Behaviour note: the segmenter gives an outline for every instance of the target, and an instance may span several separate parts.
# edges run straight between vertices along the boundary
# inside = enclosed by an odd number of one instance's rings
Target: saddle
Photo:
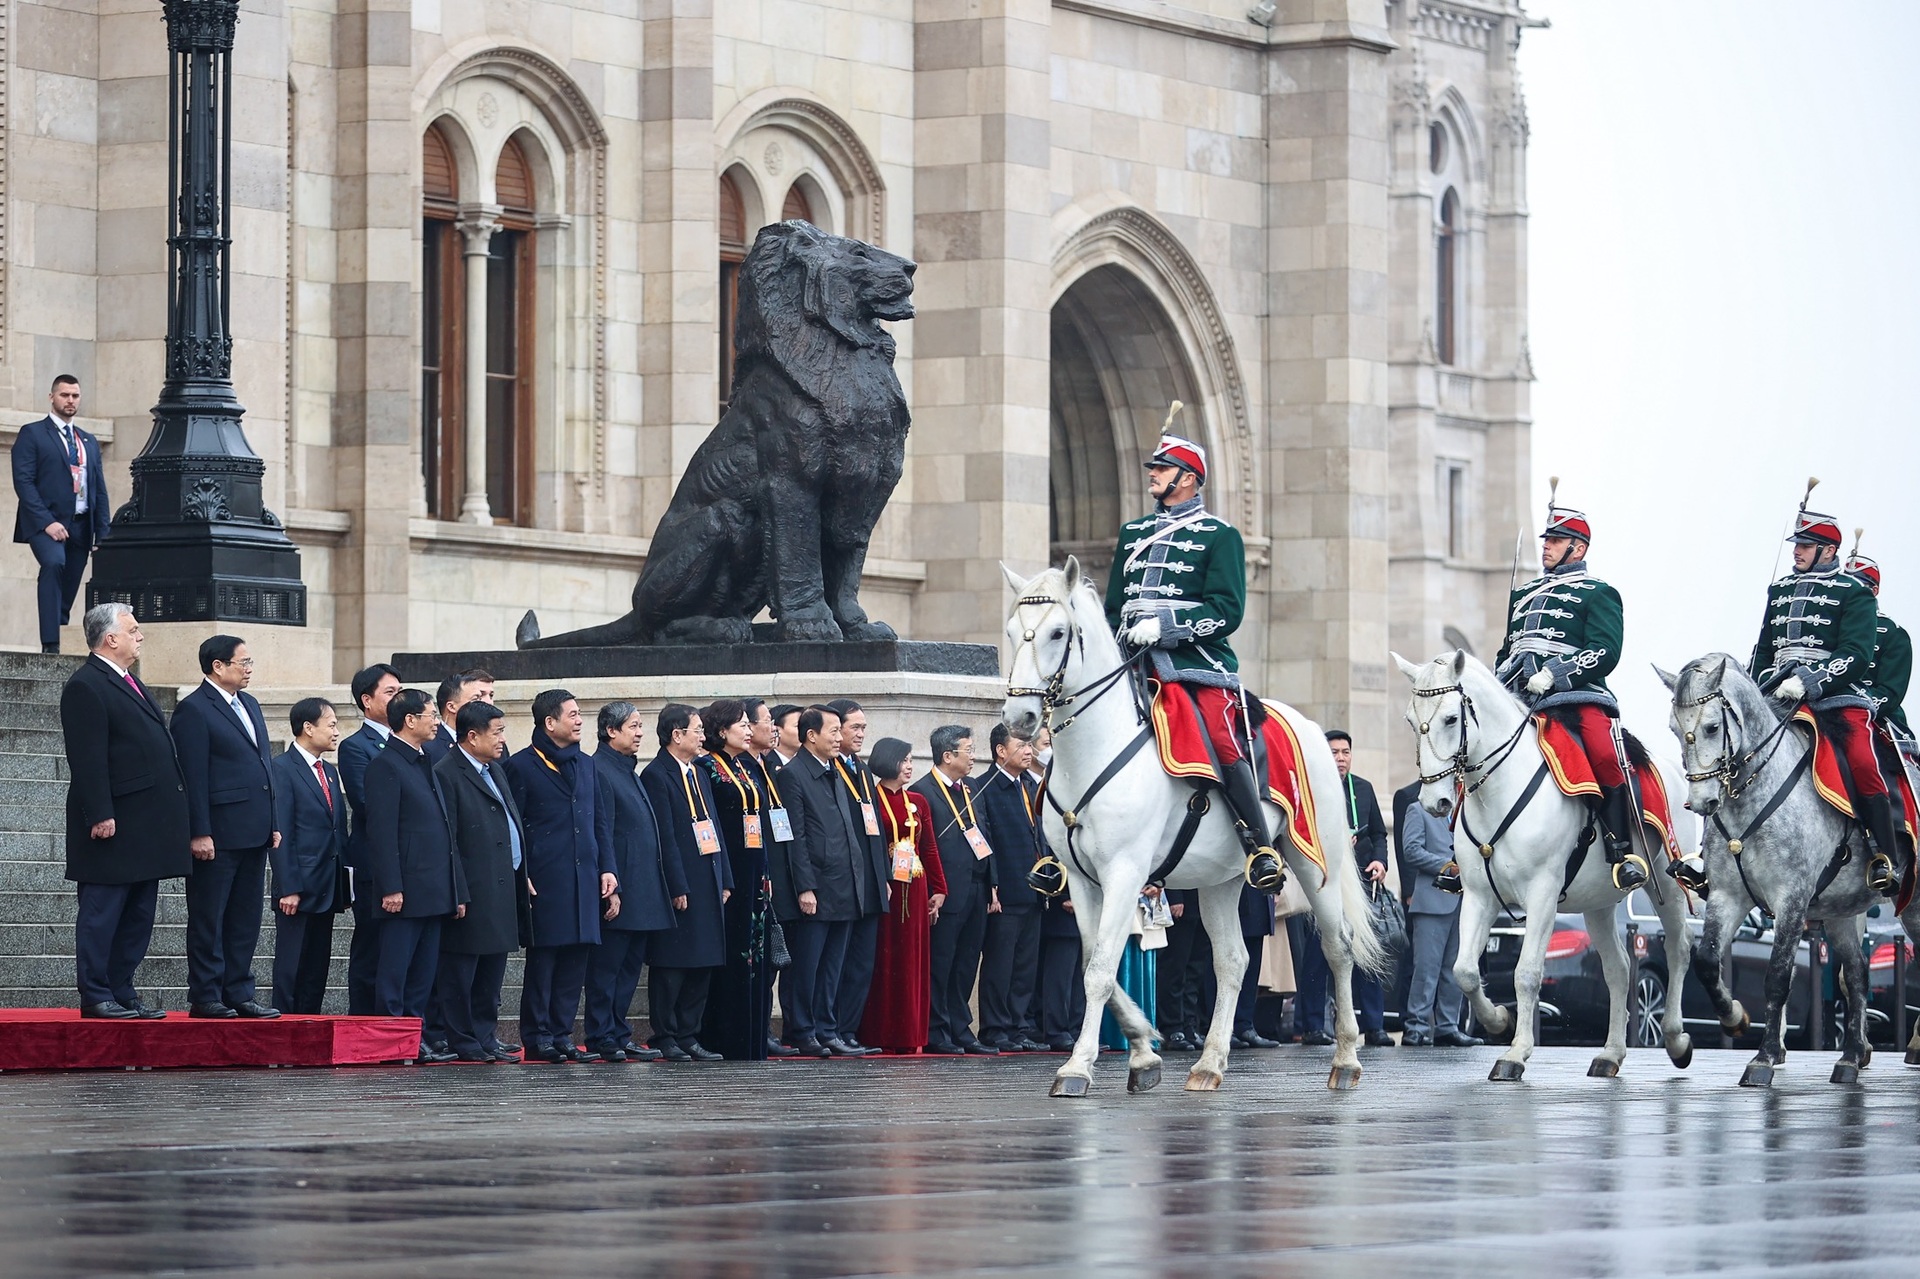
[[[1313,797],[1306,784],[1301,743],[1277,707],[1249,695],[1246,702],[1255,725],[1253,759],[1256,777],[1266,777],[1267,798],[1283,812],[1285,834],[1294,847],[1319,868],[1326,883],[1327,863],[1319,838]],[[1150,682],[1150,715],[1159,761],[1167,775],[1207,789],[1220,786],[1221,772],[1216,753],[1192,698],[1179,683]]]
[[[1558,789],[1566,796],[1580,798],[1598,798],[1603,792],[1579,738],[1557,719],[1544,713],[1533,715],[1540,750]],[[1674,822],[1664,780],[1640,742],[1622,728],[1620,735],[1626,747],[1622,765],[1633,783],[1633,792],[1638,796],[1643,821],[1665,847],[1670,860],[1679,861],[1683,855],[1674,836]]]
[[[1903,912],[1912,899],[1916,885],[1916,833],[1920,831],[1920,811],[1912,776],[1904,762],[1904,756],[1885,727],[1877,722],[1872,729],[1876,760],[1891,794],[1898,796],[1901,826],[1895,832],[1906,844],[1895,908]],[[1857,820],[1852,794],[1851,774],[1834,743],[1822,733],[1815,713],[1803,705],[1790,716],[1794,725],[1809,735],[1814,749],[1814,762],[1811,770],[1817,794],[1849,820]]]

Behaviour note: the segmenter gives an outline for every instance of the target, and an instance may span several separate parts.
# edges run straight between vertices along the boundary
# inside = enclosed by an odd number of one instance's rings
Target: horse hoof
[[[1906,1051],[1904,1059],[1904,1063],[1911,1066],[1920,1066],[1920,1048],[1911,1048]]]
[[[1357,1088],[1362,1071],[1358,1065],[1350,1066],[1335,1065],[1331,1070],[1328,1081],[1328,1089],[1336,1091],[1347,1091]]]
[[[1196,1069],[1189,1074],[1185,1084],[1186,1091],[1218,1091],[1223,1083],[1222,1075],[1213,1071],[1204,1071]]]
[[[1846,1061],[1840,1061],[1835,1064],[1829,1081],[1836,1084],[1858,1084],[1860,1076],[1860,1066]]]
[[[1162,1074],[1160,1064],[1148,1066],[1129,1070],[1127,1086],[1129,1093],[1139,1093],[1151,1090],[1161,1082]]]
[[[1859,1063],[1859,1068],[1863,1070],[1870,1066],[1872,1058],[1872,1050],[1870,1046],[1862,1048]]]
[[[1525,1062],[1502,1058],[1495,1061],[1488,1078],[1491,1082],[1518,1082],[1524,1077]]]
[[[1064,1075],[1056,1077],[1050,1090],[1050,1097],[1081,1098],[1088,1095],[1091,1081],[1085,1077],[1074,1075]]]
[[[1619,1064],[1608,1057],[1597,1057],[1591,1062],[1587,1075],[1591,1078],[1614,1078],[1618,1076],[1619,1070]]]
[[[1670,1053],[1670,1058],[1673,1064],[1677,1069],[1684,1070],[1690,1067],[1693,1059],[1693,1046],[1689,1036],[1681,1036],[1682,1042],[1677,1052]]]
[[[1773,1083],[1775,1070],[1771,1064],[1756,1060],[1748,1064],[1739,1082],[1741,1087],[1764,1088],[1770,1087]]]

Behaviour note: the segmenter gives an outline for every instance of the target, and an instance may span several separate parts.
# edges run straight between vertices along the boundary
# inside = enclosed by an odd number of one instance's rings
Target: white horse
[[[1098,1044],[1102,1008],[1110,1007],[1130,1042],[1129,1091],[1143,1091],[1159,1083],[1161,1059],[1154,1050],[1155,1030],[1115,981],[1139,892],[1177,839],[1194,788],[1166,775],[1127,684],[1129,662],[1107,625],[1103,605],[1071,556],[1063,569],[1048,569],[1026,582],[1002,568],[1016,595],[1006,628],[1012,655],[1003,721],[1016,733],[1030,736],[1051,719],[1053,753],[1043,833],[1064,864],[1082,940],[1087,1012],[1073,1052],[1056,1074],[1052,1096],[1086,1096]],[[1354,964],[1375,972],[1385,965],[1348,839],[1338,772],[1319,727],[1289,708],[1279,708],[1305,747],[1306,786],[1313,796],[1329,877],[1280,837],[1274,842],[1311,901],[1336,1000],[1336,1049],[1328,1086],[1338,1090],[1356,1087],[1361,1073],[1350,977]],[[1187,1090],[1217,1090],[1227,1066],[1234,1008],[1249,960],[1237,916],[1246,857],[1225,803],[1216,798],[1197,827],[1186,855],[1165,879],[1167,888],[1199,890],[1201,915],[1212,944],[1218,996],[1202,1054],[1189,1072]],[[1268,804],[1269,825],[1279,810]],[[1117,773],[1107,770],[1125,754]]]
[[[1492,1081],[1519,1081],[1534,1046],[1534,1024],[1548,944],[1557,910],[1583,913],[1610,995],[1608,1040],[1587,1071],[1592,1077],[1614,1077],[1625,1059],[1629,960],[1615,916],[1621,898],[1595,832],[1591,850],[1569,885],[1565,880],[1570,858],[1592,819],[1584,801],[1567,796],[1549,779],[1529,710],[1476,658],[1458,650],[1420,666],[1393,655],[1414,689],[1406,717],[1416,734],[1423,808],[1442,818],[1458,812],[1455,847],[1464,889],[1455,977],[1482,1025],[1495,1037],[1513,1031],[1512,1045],[1491,1069]],[[1690,1065],[1693,1047],[1684,1029],[1678,981],[1687,971],[1691,950],[1684,894],[1665,872],[1665,844],[1636,822],[1639,845],[1652,870],[1646,888],[1665,927],[1665,951],[1674,989],[1661,1020],[1665,1050],[1678,1068]],[[1490,929],[1503,909],[1525,914],[1525,934],[1514,978],[1517,1008],[1512,1017],[1484,994],[1479,967]],[[1667,761],[1655,759],[1670,797],[1679,793],[1680,771]],[[1676,823],[1675,835],[1686,855],[1698,842],[1694,830]]]

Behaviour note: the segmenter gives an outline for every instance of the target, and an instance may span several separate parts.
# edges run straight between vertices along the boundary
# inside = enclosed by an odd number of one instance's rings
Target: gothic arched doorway
[[[1148,506],[1141,466],[1157,439],[1171,401],[1178,399],[1188,405],[1175,429],[1207,444],[1209,435],[1193,372],[1167,312],[1140,280],[1123,268],[1109,264],[1096,267],[1075,281],[1052,308],[1050,370],[1050,554],[1055,565],[1076,554],[1097,585],[1103,587],[1120,523],[1145,513]]]

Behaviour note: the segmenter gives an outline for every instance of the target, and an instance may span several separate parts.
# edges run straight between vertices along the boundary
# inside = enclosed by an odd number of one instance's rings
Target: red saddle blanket
[[[1301,742],[1276,705],[1263,702],[1267,714],[1260,731],[1266,764],[1268,798],[1283,811],[1286,836],[1293,846],[1321,870],[1324,885],[1327,875],[1327,861],[1319,839],[1314,800],[1305,778]],[[1206,734],[1191,697],[1173,686],[1155,685],[1150,713],[1160,760],[1169,776],[1219,783],[1219,775]]]
[[[1803,706],[1793,712],[1793,722],[1810,734],[1815,752],[1812,772],[1817,792],[1829,803],[1850,819],[1855,816],[1848,788],[1845,763],[1836,747],[1820,730],[1817,718],[1812,711]],[[1896,778],[1890,779],[1899,794],[1906,833],[1911,841],[1920,830],[1920,807],[1910,778],[1903,766]]]
[[[1542,755],[1560,791],[1571,797],[1600,796],[1601,790],[1581,742],[1566,726],[1546,715],[1534,715],[1534,722]],[[1635,787],[1640,796],[1643,821],[1658,834],[1672,860],[1683,856],[1674,836],[1674,824],[1663,778],[1658,769],[1650,762],[1634,766]]]

